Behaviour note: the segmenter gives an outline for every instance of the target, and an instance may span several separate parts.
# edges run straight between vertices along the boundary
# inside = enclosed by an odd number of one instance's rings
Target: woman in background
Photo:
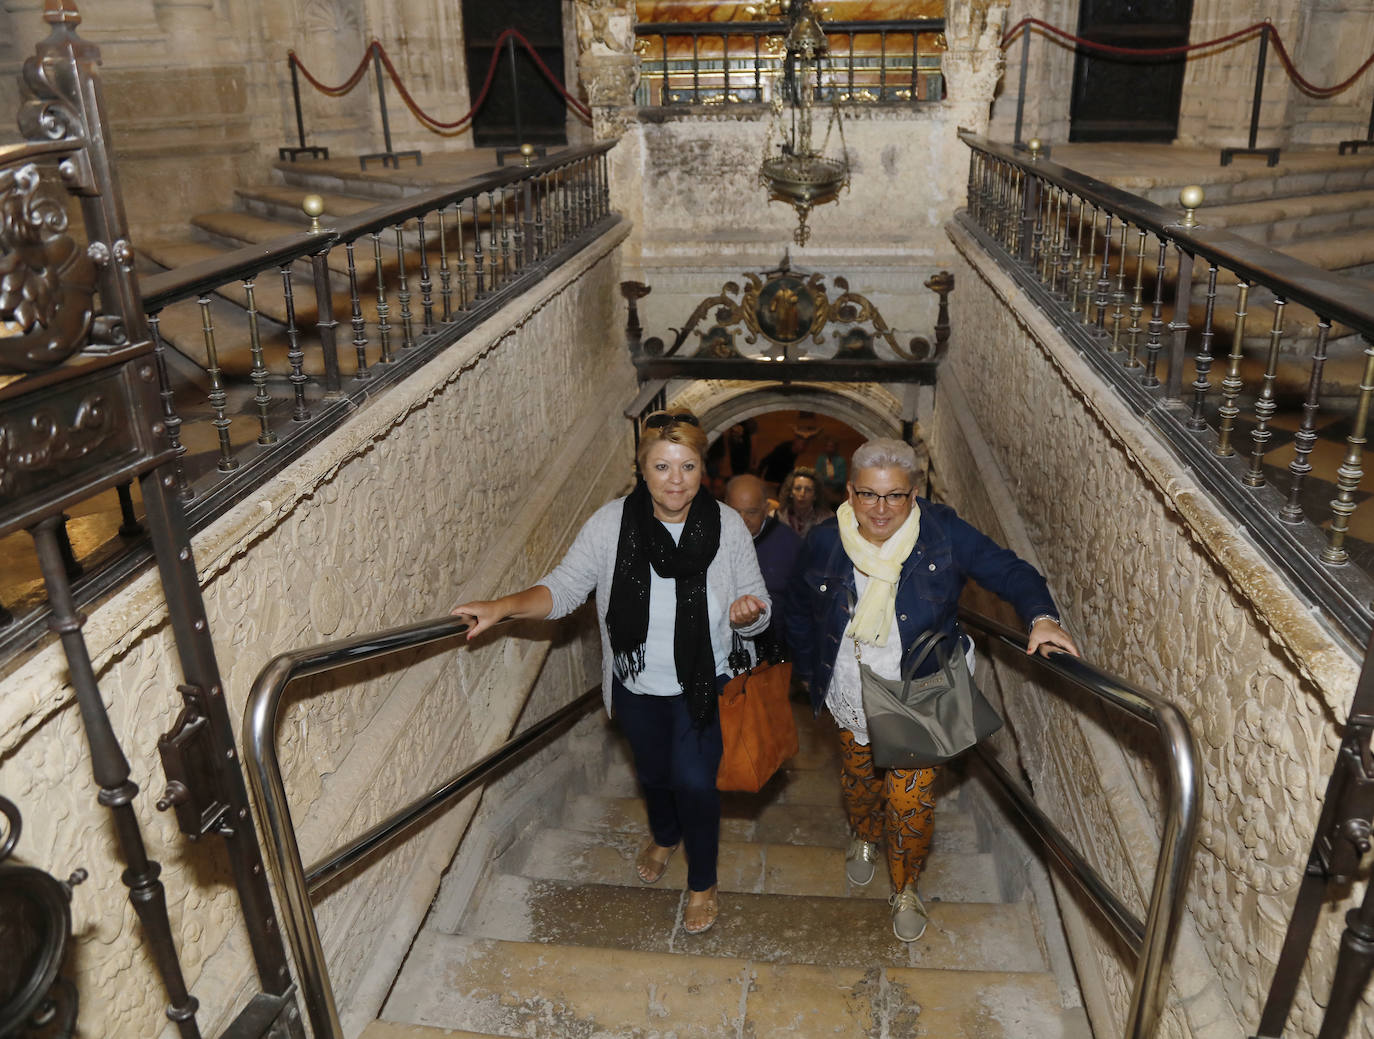
[[[779,490],[779,504],[775,514],[779,521],[785,523],[803,539],[813,527],[832,516],[832,511],[818,499],[819,487],[815,471],[807,467],[798,467],[790,472],[784,480]]]

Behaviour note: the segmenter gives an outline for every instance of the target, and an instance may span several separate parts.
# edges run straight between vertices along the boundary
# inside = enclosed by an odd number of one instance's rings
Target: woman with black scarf
[[[605,706],[616,716],[631,745],[652,834],[638,855],[635,872],[644,884],[656,883],[680,842],[688,862],[688,898],[683,927],[691,935],[710,929],[718,914],[716,866],[721,802],[714,782],[722,751],[716,697],[727,678],[732,629],[748,637],[768,627],[770,604],[749,533],[739,515],[715,501],[702,485],[707,437],[690,411],[654,412],[644,420],[637,457],[640,478],[633,492],[602,507],[586,522],[562,562],[535,586],[499,599],[460,605],[452,613],[472,617],[469,640],[501,620],[556,618],[573,612],[594,589],[602,639]]]

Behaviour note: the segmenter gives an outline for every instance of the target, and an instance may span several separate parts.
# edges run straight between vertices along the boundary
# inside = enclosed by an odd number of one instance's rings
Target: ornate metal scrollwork
[[[13,494],[26,474],[47,469],[58,463],[80,458],[88,454],[117,430],[102,393],[94,393],[79,400],[69,420],[54,407],[44,407],[16,422],[0,424],[0,495]]]
[[[0,844],[0,946],[6,953],[0,960],[0,1035],[9,1036],[31,1031],[65,1039],[74,1033],[77,1014],[77,992],[74,985],[58,976],[71,934],[70,900],[72,888],[86,879],[85,870],[75,870],[65,883],[36,868],[2,863],[16,845],[22,825],[17,807],[7,799],[0,796],[0,813],[5,819],[4,839]]]
[[[746,357],[737,344],[754,344],[765,340],[764,352],[775,360],[796,355],[790,351],[803,348],[813,357],[824,356],[810,349],[833,341],[835,360],[879,359],[875,345],[880,339],[899,360],[930,360],[936,353],[925,338],[915,337],[906,345],[901,344],[870,299],[852,290],[844,277],[834,277],[830,283],[840,294],[831,299],[824,274],[792,269],[786,255],[778,267],[770,271],[744,274],[745,287],[734,281],[725,282],[720,293],[701,301],[665,352],[672,357],[693,334],[699,338],[695,356],[722,359]],[[653,354],[651,339],[644,344],[645,353]]]
[[[91,262],[67,232],[67,213],[58,199],[42,191],[42,179],[36,163],[0,169],[0,375],[41,371],[59,364],[86,344],[91,325],[94,272]]]

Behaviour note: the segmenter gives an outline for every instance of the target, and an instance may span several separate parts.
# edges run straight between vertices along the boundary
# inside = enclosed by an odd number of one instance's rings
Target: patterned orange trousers
[[[849,823],[856,835],[866,841],[884,844],[894,892],[919,879],[930,850],[933,830],[935,768],[905,770],[889,769],[879,772],[874,765],[870,747],[858,744],[851,731],[841,728],[839,732],[842,758],[841,788]]]

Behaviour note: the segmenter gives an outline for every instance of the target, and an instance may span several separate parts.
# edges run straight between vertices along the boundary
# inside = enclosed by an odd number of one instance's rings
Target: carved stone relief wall
[[[240,717],[250,683],[270,657],[287,649],[443,614],[454,603],[530,584],[558,559],[584,517],[627,486],[632,432],[620,412],[634,393],[633,375],[621,345],[602,331],[613,324],[624,229],[616,229],[389,393],[195,539],[205,601],[233,717]],[[539,716],[598,681],[599,661],[582,640],[551,625],[523,636],[420,652],[385,671],[380,664],[303,683],[290,693],[280,728],[282,764],[305,862],[361,831],[505,739],[528,699]],[[7,679],[0,722],[5,792],[25,813],[24,853],[35,865],[91,871],[74,900],[76,972],[82,989],[81,1036],[158,1034],[164,999],[121,883],[59,650],[47,645]],[[156,579],[148,574],[93,611],[86,631],[113,723],[130,759],[150,854],[162,862],[170,912],[205,1034],[218,1034],[255,984],[227,866],[214,843],[190,846],[152,806],[163,781],[154,743],[177,714],[179,670]],[[391,853],[327,891],[315,901],[336,994],[346,1015],[374,1014],[474,807],[471,799]]]
[[[949,501],[991,532],[1015,526],[1034,551],[1085,654],[1113,673],[1172,698],[1190,718],[1202,754],[1202,823],[1163,1036],[1235,1036],[1254,1026],[1274,965],[1337,745],[1335,723],[1343,716],[1358,670],[1356,658],[1262,560],[1137,421],[956,225],[949,232],[965,257],[954,269],[961,291],[950,299],[955,336],[941,379],[934,422],[927,427],[940,488]],[[1072,710],[1065,698],[1041,691],[1005,668],[1002,678],[1017,691],[1006,698],[1020,753],[1043,807],[1086,849],[1097,868],[1139,908],[1148,896],[1158,838],[1157,770],[1147,741],[1118,721]],[[1080,921],[1069,929],[1086,997],[1096,988],[1106,1001],[1093,1012],[1099,1035],[1117,1032],[1129,995],[1133,965],[1099,923]],[[1317,933],[1292,1025],[1294,1035],[1316,1035],[1338,945],[1341,914],[1332,912]],[[1351,1034],[1374,1035],[1374,1016],[1366,1011]],[[985,484],[1004,482],[1001,499],[988,495]],[[985,446],[982,459],[967,446],[977,438]]]

